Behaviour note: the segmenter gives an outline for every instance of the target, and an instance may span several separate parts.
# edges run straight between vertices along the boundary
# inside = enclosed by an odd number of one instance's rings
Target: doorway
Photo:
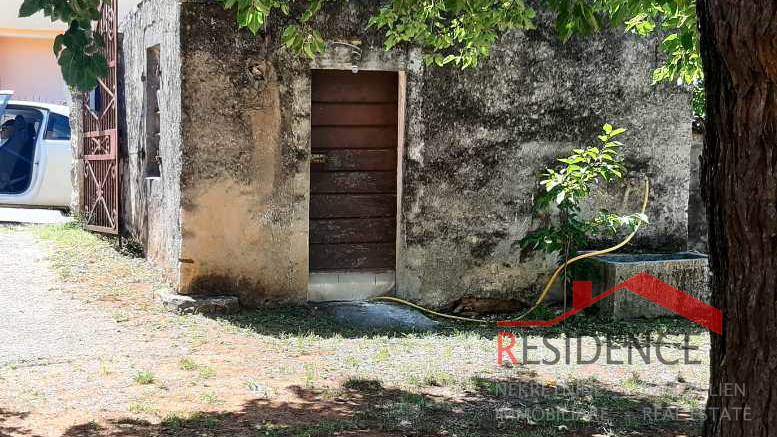
[[[370,297],[366,295],[391,291],[395,281],[397,217],[397,176],[399,125],[399,76],[397,72],[364,71],[356,74],[342,70],[313,70],[311,100],[311,157],[309,266],[311,274],[309,291],[311,300],[348,300]]]

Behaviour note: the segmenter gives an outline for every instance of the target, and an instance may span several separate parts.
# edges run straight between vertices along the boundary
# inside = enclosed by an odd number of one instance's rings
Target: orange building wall
[[[45,39],[10,37],[0,37],[0,89],[16,91],[13,99],[62,104],[66,102],[66,88],[55,56],[52,49],[54,39]]]

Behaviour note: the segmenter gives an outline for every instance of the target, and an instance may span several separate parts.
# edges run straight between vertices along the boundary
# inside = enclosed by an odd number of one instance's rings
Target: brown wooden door
[[[395,269],[397,171],[398,101],[398,74],[394,72],[353,72],[336,70],[314,70],[312,80],[311,144],[312,148],[310,218],[310,271]]]

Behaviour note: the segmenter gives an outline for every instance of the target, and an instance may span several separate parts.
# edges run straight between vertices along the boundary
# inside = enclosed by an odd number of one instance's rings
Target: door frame
[[[395,245],[395,258],[393,270],[371,270],[349,272],[345,271],[319,272],[308,272],[307,300],[312,302],[325,301],[346,301],[363,300],[373,297],[397,294],[398,276],[403,239],[402,224],[402,205],[405,140],[407,93],[407,75],[405,69],[379,68],[360,68],[359,71],[380,71],[397,73],[398,89],[397,111],[398,109],[397,128],[396,209],[395,224],[396,228]],[[351,71],[351,64],[343,62],[324,66],[311,65],[308,79],[312,78],[312,70],[334,70]],[[312,108],[312,80],[308,80],[310,84],[307,102]],[[309,212],[311,185],[308,177],[307,198]],[[311,153],[312,147],[311,135],[308,135],[308,152]],[[310,247],[310,239],[308,234],[307,254],[309,265]],[[308,232],[310,226],[308,213]],[[369,287],[370,282],[373,286]]]

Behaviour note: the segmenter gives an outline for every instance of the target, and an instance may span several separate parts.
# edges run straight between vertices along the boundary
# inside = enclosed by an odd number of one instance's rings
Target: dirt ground
[[[436,332],[370,332],[339,325],[311,307],[288,307],[246,311],[234,316],[177,315],[164,312],[154,298],[155,290],[165,287],[156,271],[142,259],[131,256],[133,246],[93,236],[72,225],[0,228],[0,319],[0,436],[461,436],[697,436],[708,383],[709,335],[688,321],[674,320],[610,323],[580,315],[561,327],[514,332],[520,341],[538,349],[515,348],[519,365],[497,364],[497,329],[448,324]],[[631,364],[607,364],[606,352],[592,364],[577,363],[574,356],[579,346],[584,358],[594,356],[597,338],[609,338],[610,361],[627,361],[630,335],[653,347],[650,364],[635,358]],[[661,364],[655,354],[657,337],[663,335],[662,360],[680,359],[676,365]],[[554,360],[550,344],[562,353],[556,364],[527,364],[534,360]],[[563,357],[567,343],[572,357],[568,364]]]

